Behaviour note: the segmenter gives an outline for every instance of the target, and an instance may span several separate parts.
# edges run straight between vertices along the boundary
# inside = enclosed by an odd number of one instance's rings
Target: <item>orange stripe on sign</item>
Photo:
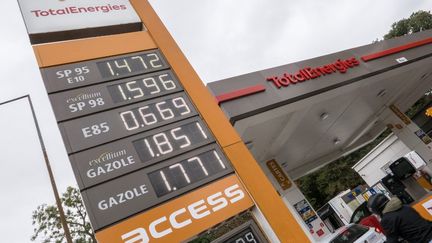
[[[432,37],[426,39],[414,42],[396,47],[385,50],[380,52],[374,53],[360,57],[365,62],[380,58],[386,56],[400,52],[417,47],[428,44],[432,43]]]
[[[432,215],[429,211],[429,210],[424,207],[423,204],[431,200],[432,200],[432,196],[428,196],[428,197],[412,206],[422,217],[428,220],[432,220]]]
[[[92,38],[78,39],[69,41],[49,43],[40,45],[34,45],[33,47],[40,68],[76,62],[105,57],[118,55],[157,48],[157,47],[150,35],[147,31],[139,31],[141,32],[136,32]]]
[[[220,104],[220,103],[235,99],[253,94],[265,91],[266,89],[264,85],[256,85],[254,86],[253,86],[237,90],[227,93],[216,96],[217,103]]]
[[[221,222],[239,213],[248,209],[254,205],[251,199],[235,174],[225,178],[168,202],[157,207],[135,216],[127,219],[115,225],[96,233],[97,240],[101,243],[164,242],[181,242],[208,229]]]

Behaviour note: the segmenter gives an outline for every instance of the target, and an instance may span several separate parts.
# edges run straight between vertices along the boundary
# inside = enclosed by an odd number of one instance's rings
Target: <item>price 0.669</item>
[[[155,126],[158,122],[170,120],[183,116],[185,116],[191,113],[191,110],[183,97],[174,98],[146,105],[132,110],[128,110],[124,111],[119,114],[123,122],[124,127],[129,131],[138,129],[142,127],[151,126]]]

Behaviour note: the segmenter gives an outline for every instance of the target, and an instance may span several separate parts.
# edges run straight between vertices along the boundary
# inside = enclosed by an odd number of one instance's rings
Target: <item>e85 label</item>
[[[110,129],[107,122],[102,122],[104,123],[97,124],[90,126],[82,128],[83,136],[86,138],[99,135],[103,133],[107,133]]]

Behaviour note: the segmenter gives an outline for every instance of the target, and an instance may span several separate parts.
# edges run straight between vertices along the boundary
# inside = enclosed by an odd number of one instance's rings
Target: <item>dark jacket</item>
[[[432,238],[432,222],[428,221],[420,216],[417,211],[410,207],[402,205],[402,203],[396,196],[387,203],[383,210],[382,214],[381,225],[387,238],[387,242],[391,243],[398,242],[398,238],[400,237],[407,241],[411,243],[418,243],[429,242]]]

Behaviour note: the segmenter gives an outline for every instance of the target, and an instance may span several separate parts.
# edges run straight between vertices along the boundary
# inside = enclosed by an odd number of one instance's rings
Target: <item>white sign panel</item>
[[[429,200],[422,204],[422,205],[429,213],[430,214],[432,215],[432,199]]]
[[[29,34],[34,34],[54,32],[93,28],[108,26],[137,23],[142,22],[128,0],[18,0]]]

